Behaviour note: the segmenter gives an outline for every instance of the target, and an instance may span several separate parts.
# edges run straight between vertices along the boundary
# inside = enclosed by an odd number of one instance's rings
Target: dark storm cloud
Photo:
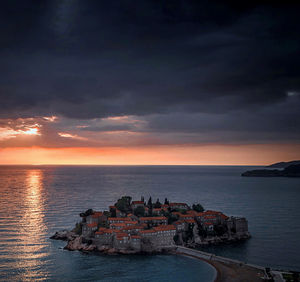
[[[298,54],[300,48],[298,11],[299,5],[286,4],[269,6],[266,2],[236,3],[232,1],[186,1],[180,0],[166,1],[84,1],[76,0],[26,1],[9,0],[1,2],[0,31],[0,96],[2,105],[0,118],[30,117],[56,114],[75,119],[88,119],[120,115],[137,115],[149,123],[143,128],[152,132],[195,132],[199,131],[253,132],[258,139],[265,132],[284,132],[286,138],[296,139],[295,133],[299,118],[299,111],[290,111],[287,107],[290,103],[288,93],[293,93],[293,107],[300,107],[300,58]],[[137,130],[127,125],[121,125],[121,130]],[[104,131],[107,129],[95,126],[93,131]],[[281,138],[279,133],[265,138]],[[233,140],[238,137],[231,134]]]

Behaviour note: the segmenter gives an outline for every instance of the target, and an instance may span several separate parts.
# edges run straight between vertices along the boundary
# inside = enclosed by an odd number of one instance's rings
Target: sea
[[[112,205],[123,195],[128,195],[138,201],[142,196],[147,200],[151,196],[154,202],[158,197],[162,202],[166,197],[172,202],[200,203],[207,209],[219,210],[228,215],[247,217],[252,238],[244,242],[208,247],[202,249],[218,255],[272,268],[300,271],[300,178],[269,178],[241,177],[241,172],[259,167],[231,166],[0,166],[0,281],[185,281],[213,281],[217,273],[211,266],[197,259],[176,255],[154,255],[114,256],[90,254],[62,250],[66,243],[49,239],[57,230],[70,229],[80,220],[79,213],[91,208],[95,210],[103,210]]]

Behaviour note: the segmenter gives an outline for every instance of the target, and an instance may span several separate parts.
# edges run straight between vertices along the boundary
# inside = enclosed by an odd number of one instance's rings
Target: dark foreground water
[[[57,230],[72,227],[80,219],[78,214],[89,208],[101,210],[112,204],[122,195],[131,195],[138,199],[142,196],[163,199],[167,197],[173,201],[183,201],[188,203],[201,202],[205,208],[220,210],[229,215],[242,215],[248,217],[250,233],[254,236],[248,242],[211,248],[208,249],[217,254],[261,265],[300,271],[300,179],[284,178],[244,178],[239,175],[248,167],[210,167],[198,166],[113,167],[109,166],[87,167],[68,167],[64,166],[40,167],[0,166],[0,280],[7,281],[33,280],[83,281],[212,281],[216,272],[208,265],[198,260],[177,256],[110,256],[88,255],[77,252],[69,252],[61,249],[66,243],[47,239]]]

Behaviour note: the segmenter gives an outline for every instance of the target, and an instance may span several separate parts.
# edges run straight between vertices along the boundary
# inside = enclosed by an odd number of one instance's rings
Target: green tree
[[[178,243],[179,239],[179,235],[177,234],[175,235],[174,235],[173,239],[176,245]]]
[[[150,195],[147,205],[149,209],[151,208],[152,210],[152,199]]]
[[[110,209],[110,213],[111,217],[116,217],[116,209]]]
[[[193,204],[192,207],[193,210],[197,212],[203,212],[204,210],[203,206],[200,204]]]
[[[218,225],[216,226],[214,226],[214,230],[217,236],[222,236],[225,232],[226,234],[227,230],[226,226]]]
[[[155,204],[154,203],[154,208],[161,208],[161,204],[158,198]]]
[[[93,209],[89,209],[87,210],[83,213],[80,213],[80,217],[86,217],[93,214],[94,213]]]
[[[200,227],[198,231],[199,236],[202,237],[206,238],[207,237],[207,233],[206,230],[201,227]]]
[[[167,216],[168,220],[168,224],[172,224],[174,222],[178,220],[178,216],[172,215],[173,214],[168,214]]]
[[[138,207],[134,209],[134,215],[139,216],[137,217],[141,217],[145,215],[145,208],[142,206],[138,206]]]
[[[131,201],[131,197],[129,196],[124,196],[120,199],[119,199],[115,205],[117,209],[123,212],[127,212],[130,211],[131,207],[130,208]]]
[[[74,229],[73,228],[73,232],[74,232],[79,235],[83,234],[82,233],[82,224],[77,222]]]
[[[167,198],[165,198],[164,204],[167,205],[169,205],[169,202]]]

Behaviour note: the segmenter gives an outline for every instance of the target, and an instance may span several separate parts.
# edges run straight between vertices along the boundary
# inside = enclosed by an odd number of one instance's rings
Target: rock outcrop
[[[85,243],[83,242],[83,238],[82,236],[78,236],[68,241],[68,244],[63,248],[72,251],[76,250],[85,251],[93,251],[97,250],[97,246],[92,244]]]
[[[72,231],[64,230],[56,232],[53,236],[50,237],[50,239],[59,240],[67,241],[75,239],[75,238],[79,236]]]

